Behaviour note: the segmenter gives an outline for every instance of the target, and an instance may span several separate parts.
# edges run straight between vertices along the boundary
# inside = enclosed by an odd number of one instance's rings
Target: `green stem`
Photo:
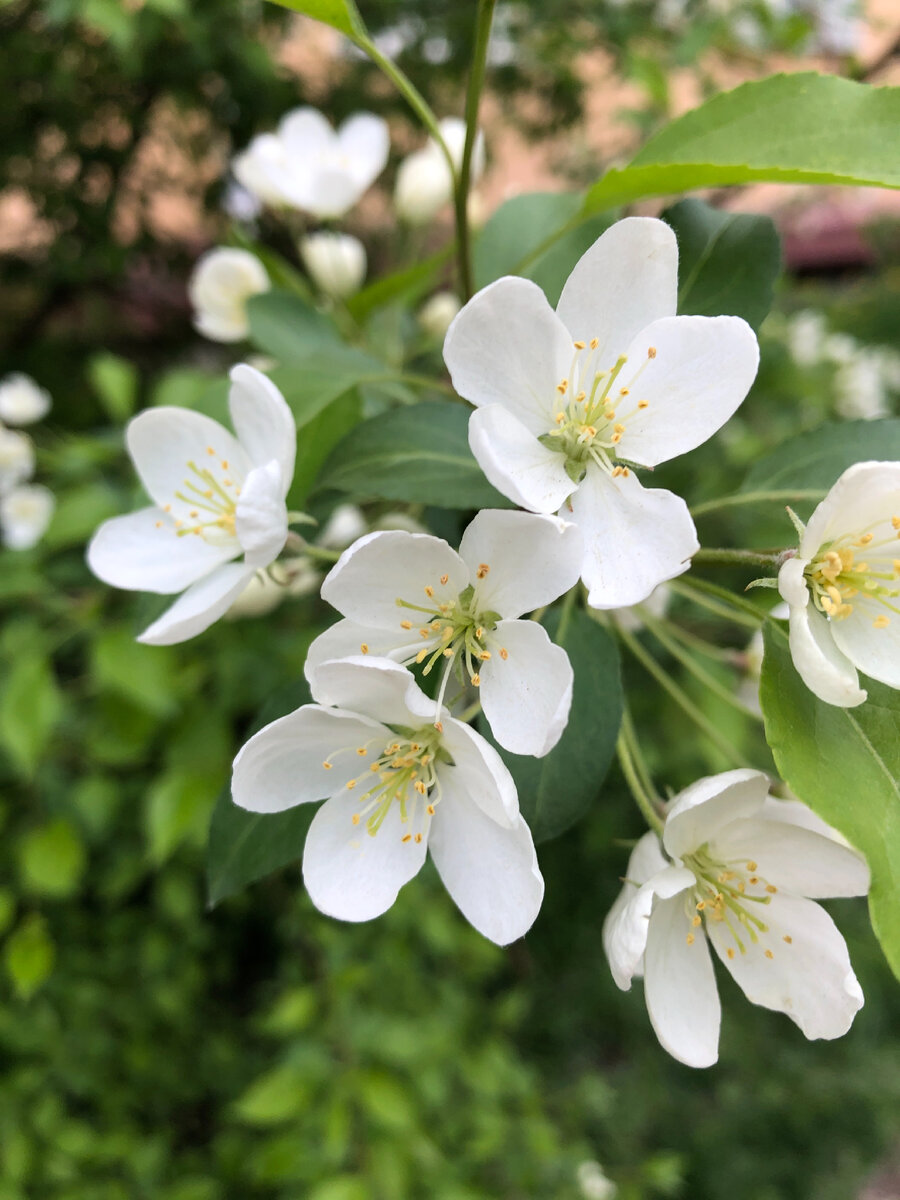
[[[459,401],[459,396],[450,384],[436,378],[429,376],[406,372],[400,372],[394,377],[397,382],[406,383],[414,387],[430,388],[444,393]]]
[[[710,565],[780,567],[786,557],[790,557],[794,551],[757,551],[746,549],[702,548],[693,555],[692,564]]]
[[[340,557],[342,552],[337,550],[333,550],[315,545],[310,543],[303,544],[303,553],[314,560],[331,563],[337,562]]]
[[[623,719],[623,725],[617,740],[616,749],[619,762],[626,781],[639,810],[650,828],[661,836],[664,826],[664,822],[658,812],[655,800],[645,787],[633,754],[633,749]]]
[[[694,723],[709,739],[725,757],[739,767],[750,766],[683,690],[657,662],[633,635],[619,627],[617,633],[627,648],[644,668],[671,697]]]
[[[766,614],[749,601],[725,588],[711,582],[691,576],[677,581],[680,586],[679,590],[687,589],[694,592],[693,599],[699,593],[707,597],[715,598],[730,606],[736,611],[729,618],[738,622],[736,612],[746,614],[742,623],[748,624],[748,618],[752,618],[752,625],[754,629],[759,627],[765,619]]]
[[[466,138],[459,173],[454,175],[454,197],[457,238],[457,261],[461,296],[464,302],[471,298],[474,288],[468,206],[472,157],[478,130],[478,114],[480,97],[484,82],[493,14],[496,0],[479,0],[477,12],[472,64],[469,76],[466,103]]]
[[[480,700],[476,700],[463,711],[456,719],[463,723],[467,723],[480,713],[482,706]]]
[[[711,659],[722,662],[733,667],[740,661],[741,652],[729,647],[722,647],[679,625],[667,617],[659,618],[669,635],[677,640],[686,648]]]
[[[652,799],[657,810],[661,808],[662,802],[652,782],[652,776],[645,759],[635,725],[629,709],[626,702],[623,706],[623,711],[621,727],[629,746],[632,759],[639,778],[646,793]]]
[[[689,509],[694,517],[726,507],[767,502],[810,500],[822,500],[826,494],[824,490],[809,489],[791,490],[763,490],[754,492],[740,493],[699,503]]]

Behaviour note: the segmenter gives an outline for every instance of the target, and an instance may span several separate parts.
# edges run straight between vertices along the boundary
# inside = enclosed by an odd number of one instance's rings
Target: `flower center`
[[[219,458],[211,445],[206,451],[209,461],[201,466],[192,460],[186,463],[188,472],[181,489],[174,493],[175,506],[166,504],[163,511],[174,515],[177,536],[196,535],[211,544],[222,544],[234,540],[237,503],[241,493],[240,482],[233,478],[234,472],[227,460]],[[159,528],[163,522],[157,522]]]
[[[778,889],[761,875],[755,861],[742,860],[730,863],[719,862],[711,856],[705,844],[692,855],[685,857],[684,864],[696,877],[696,887],[685,894],[692,927],[686,939],[689,946],[695,942],[695,930],[705,923],[725,924],[734,944],[726,949],[727,958],[733,959],[736,953],[746,953],[747,943],[756,944],[770,932],[768,926],[759,916],[760,906],[768,905]],[[774,951],[767,947],[763,954],[768,959],[774,959]],[[781,939],[788,945],[793,941],[788,934]]]
[[[900,517],[894,515],[889,523],[882,521],[856,534],[848,535],[824,545],[806,568],[804,573],[814,604],[824,615],[833,620],[842,620],[851,615],[857,605],[870,601],[893,613],[900,613],[900,609],[895,602],[900,595],[900,558],[894,557],[898,552],[897,540],[900,535]],[[885,611],[879,611],[873,622],[875,628],[886,628],[891,620]]]
[[[568,376],[557,385],[555,427],[539,438],[542,443],[564,455],[567,472],[575,484],[582,480],[589,464],[593,462],[614,477],[629,474],[629,468],[616,463],[617,448],[629,420],[649,406],[648,400],[634,398],[633,389],[647,362],[656,357],[657,349],[648,346],[647,357],[626,382],[621,379],[628,357],[622,354],[611,369],[600,371],[596,369],[599,341],[594,337],[589,343],[574,341],[574,355]]]
[[[363,823],[370,837],[377,834],[394,803],[399,803],[401,822],[406,828],[401,837],[403,843],[421,843],[423,838],[421,814],[432,816],[441,798],[441,789],[436,767],[438,761],[450,761],[441,739],[441,732],[431,725],[417,730],[397,729],[395,738],[386,744],[377,758],[369,763],[367,774],[347,781],[346,788],[350,791],[360,791],[359,804],[351,819],[354,827]],[[323,761],[324,768],[331,769],[336,755],[354,752],[362,758],[369,755],[371,747],[381,734],[361,746],[343,748]],[[366,786],[373,775],[375,781]]]

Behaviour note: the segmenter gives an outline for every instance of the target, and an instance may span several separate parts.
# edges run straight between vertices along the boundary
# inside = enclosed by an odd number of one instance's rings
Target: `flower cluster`
[[[30,483],[35,469],[34,444],[28,435],[9,426],[31,425],[44,418],[50,410],[52,402],[49,393],[27,375],[15,372],[0,380],[0,536],[5,547],[17,550],[29,549],[39,541],[48,527],[55,508],[54,496],[46,486]]]

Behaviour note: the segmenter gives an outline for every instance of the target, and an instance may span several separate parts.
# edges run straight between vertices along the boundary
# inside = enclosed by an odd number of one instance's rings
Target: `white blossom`
[[[34,471],[35,461],[34,446],[27,434],[8,429],[0,424],[0,496],[31,477]]]
[[[49,392],[37,384],[35,380],[23,373],[11,373],[0,380],[0,420],[6,424],[19,426],[35,423],[47,415],[52,405],[52,400]]]
[[[456,294],[448,290],[444,290],[434,294],[420,308],[417,315],[418,322],[422,329],[433,338],[443,340],[450,325],[461,308],[461,302]]]
[[[265,269],[257,257],[250,252],[236,248],[218,247],[209,251],[197,261],[188,286],[189,295],[194,311],[194,325],[199,332],[212,340],[222,342],[236,342],[248,337],[249,327],[246,306],[250,297],[270,290],[270,282]]]
[[[454,673],[478,688],[485,715],[498,742],[515,753],[543,756],[556,744],[567,722],[572,690],[572,669],[565,651],[551,642],[541,624],[518,617],[553,601],[577,582],[582,554],[578,529],[556,518],[503,510],[482,510],[464,532],[458,554],[442,538],[400,531],[372,533],[352,544],[322,583],[322,596],[345,617],[315,640],[307,655],[306,676],[313,681],[322,662],[362,653],[388,657],[403,664],[421,663],[425,674],[436,668],[441,672],[437,703],[440,708]]]
[[[862,858],[802,804],[770,799],[766,775],[744,768],[700,780],[670,802],[661,839],[652,831],[639,841],[630,858],[622,891],[603,924],[603,943],[616,984],[628,991],[633,977],[643,975],[645,998],[651,1022],[662,1046],[679,1061],[696,1068],[712,1065],[718,1057],[720,1007],[708,943],[752,1003],[789,1015],[808,1039],[833,1039],[846,1033],[864,1000],[842,936],[816,899],[866,894],[869,872]]]
[[[0,532],[5,546],[19,550],[31,548],[41,539],[49,524],[55,508],[55,499],[50,490],[41,485],[28,485],[14,488],[0,497]]]
[[[533,923],[542,902],[543,885],[530,832],[519,812],[514,781],[495,750],[475,731],[434,706],[403,667],[384,659],[358,657],[323,664],[315,674],[312,703],[271,723],[251,738],[235,759],[231,791],[236,804],[255,813],[280,812],[299,804],[324,800],[309,828],[303,855],[303,881],[314,904],[323,912],[346,921],[366,921],[391,907],[401,887],[421,869],[428,849],[445,886],[468,921],[486,937],[502,946],[522,936]]]
[[[537,285],[517,277],[504,277],[479,292],[459,313],[447,334],[443,353],[456,391],[477,406],[470,419],[468,441],[489,482],[526,510],[558,513],[582,527],[585,549],[582,573],[593,608],[619,608],[641,602],[662,582],[685,571],[699,544],[685,501],[668,491],[644,488],[631,466],[652,468],[701,444],[720,428],[739,406],[755,377],[759,353],[754,332],[738,317],[675,316],[677,292],[677,244],[671,228],[658,219],[628,218],[611,227],[583,256],[566,282],[555,314]]]
[[[340,218],[355,204],[385,167],[389,152],[389,136],[386,121],[372,114],[358,113],[349,117],[335,131],[323,114],[311,107],[302,107],[287,113],[280,123],[276,134],[263,134],[253,139],[248,148],[233,160],[232,169],[239,182],[267,205],[297,208],[321,219]]]
[[[398,169],[395,187],[394,202],[399,217],[412,226],[427,224],[453,197],[453,178],[446,158],[439,144],[430,138],[425,147],[408,155]],[[466,136],[466,123],[458,118],[450,117],[439,121],[440,132],[456,170],[461,168]],[[483,133],[478,130],[473,148],[470,172],[471,181],[476,183],[484,171],[485,157]]]
[[[348,234],[325,231],[321,231],[303,237],[299,244],[300,255],[307,272],[324,295],[339,300],[346,299],[359,290],[365,277],[367,264],[365,247],[357,238]]]
[[[836,409],[840,416],[849,420],[874,420],[889,415],[890,407],[881,363],[874,349],[860,347],[860,351],[853,359],[840,365],[835,375]]]
[[[824,314],[817,310],[803,309],[789,317],[786,324],[786,337],[788,349],[794,361],[800,366],[814,366],[822,359],[827,335],[827,329]]]
[[[154,506],[104,522],[88,547],[88,565],[101,580],[123,589],[183,595],[137,639],[150,644],[171,644],[196,636],[224,614],[257,570],[269,566],[283,549],[288,530],[285,498],[293,476],[297,431],[289,408],[274,383],[243,363],[232,369],[229,407],[237,438],[216,421],[194,411],[164,406],[142,412],[129,423],[126,435],[128,451]]]
[[[630,633],[638,632],[644,628],[645,624],[643,613],[648,613],[651,617],[662,618],[667,613],[671,599],[671,588],[665,583],[660,585],[638,606],[633,606],[611,610],[609,614],[612,620],[623,630]]]
[[[618,1192],[616,1185],[607,1177],[600,1163],[594,1160],[587,1160],[580,1163],[576,1170],[576,1178],[581,1195],[586,1200],[614,1200]]]
[[[783,564],[778,577],[779,591],[790,608],[790,649],[794,664],[809,689],[824,702],[848,708],[866,701],[867,692],[859,686],[858,670],[892,687],[900,686],[900,462],[868,462],[856,464],[844,472],[815,510],[801,537],[798,553]]]

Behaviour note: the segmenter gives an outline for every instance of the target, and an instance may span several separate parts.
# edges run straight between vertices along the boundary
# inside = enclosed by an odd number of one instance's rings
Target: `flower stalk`
[[[473,152],[477,135],[479,102],[484,82],[488,47],[495,4],[495,0],[479,0],[476,21],[472,65],[469,77],[466,104],[466,139],[459,172],[454,172],[454,198],[458,270],[460,291],[464,301],[469,301],[474,291],[468,204]]]

